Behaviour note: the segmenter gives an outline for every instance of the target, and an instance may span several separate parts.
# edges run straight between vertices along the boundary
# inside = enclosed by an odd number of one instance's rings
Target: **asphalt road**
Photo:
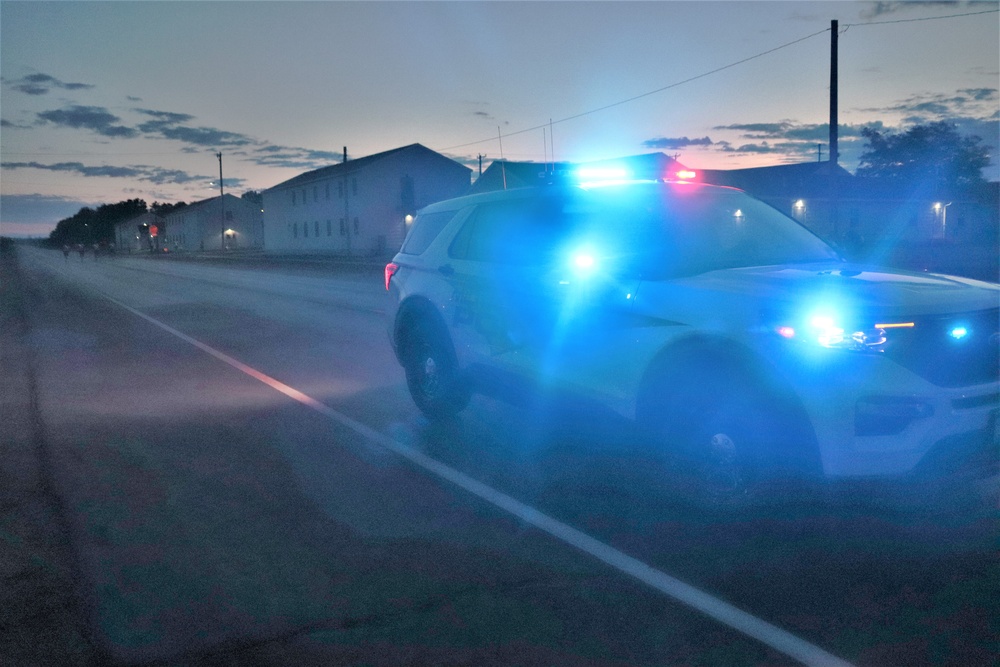
[[[841,660],[860,665],[994,665],[1000,638],[997,479],[968,476],[904,485],[823,488],[722,513],[694,503],[674,463],[615,421],[599,415],[517,408],[480,396],[454,423],[431,425],[414,409],[386,340],[380,272],[331,267],[221,266],[139,257],[64,259],[61,253],[20,247],[17,272],[9,254],[2,257],[2,419],[0,664],[779,665]]]

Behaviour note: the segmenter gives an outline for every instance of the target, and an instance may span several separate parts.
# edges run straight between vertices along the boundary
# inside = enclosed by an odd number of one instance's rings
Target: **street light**
[[[942,204],[941,202],[935,202],[933,206],[936,215],[940,215],[941,218],[940,233],[941,238],[946,237],[947,229],[946,223],[947,209],[954,202],[950,202],[946,204]]]
[[[806,205],[804,199],[799,199],[794,202],[793,207],[793,217],[801,221],[804,216],[805,209]]]

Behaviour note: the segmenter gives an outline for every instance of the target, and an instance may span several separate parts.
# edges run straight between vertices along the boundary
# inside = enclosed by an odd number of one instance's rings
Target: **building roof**
[[[826,192],[829,187],[831,173],[835,174],[839,180],[853,179],[852,175],[846,170],[838,165],[833,165],[828,161],[728,170],[701,170],[701,181],[712,184],[736,187],[758,196],[789,195],[797,192],[797,196],[808,196]]]
[[[220,196],[214,197],[190,203],[183,207],[174,209],[163,215],[162,218],[168,218],[178,214],[183,214],[195,212],[202,208],[207,208],[214,203],[216,206],[219,201]],[[224,195],[227,202],[233,200],[239,202],[243,200],[240,197],[227,193]]]
[[[471,172],[469,168],[418,143],[409,145],[327,166],[304,173],[278,184],[268,189],[270,191],[293,187],[318,180],[330,178],[354,172],[388,157],[409,151],[419,151],[451,162],[466,169]]]

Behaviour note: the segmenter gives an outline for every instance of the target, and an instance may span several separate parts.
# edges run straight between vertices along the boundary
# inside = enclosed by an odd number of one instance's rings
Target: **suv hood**
[[[838,264],[772,266],[719,270],[675,281],[699,292],[711,292],[743,297],[761,307],[765,302],[805,305],[831,300],[850,303],[853,309],[884,315],[931,315],[992,309],[1000,306],[1000,285],[947,275],[911,272]]]

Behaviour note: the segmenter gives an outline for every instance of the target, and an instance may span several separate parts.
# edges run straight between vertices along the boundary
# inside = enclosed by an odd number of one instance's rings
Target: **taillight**
[[[389,262],[385,267],[384,271],[385,287],[387,291],[389,290],[390,282],[393,275],[398,271],[399,267],[397,264]]]

